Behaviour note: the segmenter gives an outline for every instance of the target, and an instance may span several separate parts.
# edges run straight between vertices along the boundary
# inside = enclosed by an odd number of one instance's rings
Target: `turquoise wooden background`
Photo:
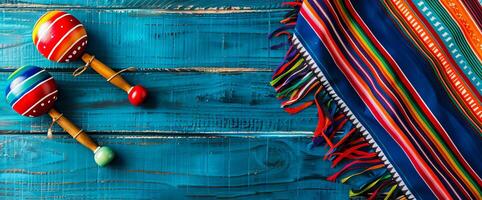
[[[4,103],[0,103],[0,198],[109,198],[118,199],[141,198],[186,198],[209,199],[213,198],[262,199],[347,199],[348,186],[324,181],[325,177],[337,170],[322,161],[323,148],[309,148],[310,136],[316,122],[316,111],[312,108],[292,117],[282,111],[272,89],[268,84],[272,70],[282,59],[285,50],[269,50],[270,46],[283,40],[267,41],[267,34],[279,26],[278,22],[287,10],[281,6],[282,0],[187,0],[183,1],[163,0],[1,0],[0,5],[0,88],[5,88],[5,79],[13,70],[24,65],[36,65],[49,69],[59,84],[61,95],[56,107],[101,143],[113,147],[118,156],[112,165],[103,169],[96,166],[89,151],[55,127],[55,138],[50,140],[44,135],[51,120],[46,116],[32,119],[19,116]],[[90,71],[77,78],[71,76],[72,70],[82,63],[60,64],[47,61],[34,48],[31,41],[31,30],[37,18],[46,11],[55,9],[65,10],[79,18],[87,28],[90,42],[87,50],[116,70],[135,65],[139,71],[124,74],[125,78],[134,83],[141,83],[149,89],[150,97],[144,107],[131,107],[122,91],[108,84],[98,75]]]

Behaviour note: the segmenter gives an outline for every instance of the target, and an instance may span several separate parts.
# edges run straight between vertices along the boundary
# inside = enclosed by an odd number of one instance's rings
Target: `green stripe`
[[[50,76],[48,73],[44,72],[40,72],[35,75],[30,77],[30,79],[24,82],[16,84],[15,86],[6,97],[7,101],[11,104],[15,99],[23,95],[34,85],[49,78]]]
[[[368,45],[370,50],[374,53],[377,58],[383,63],[383,67],[388,70],[390,74],[392,79],[396,82],[397,86],[401,89],[402,95],[406,96],[410,102],[410,103],[415,110],[417,114],[421,118],[423,122],[429,129],[430,133],[434,136],[437,141],[448,153],[449,158],[454,161],[455,164],[469,180],[472,184],[476,185],[475,182],[465,169],[461,165],[450,150],[442,139],[440,135],[436,132],[432,124],[428,122],[426,116],[422,115],[421,109],[419,107],[414,101],[413,98],[397,77],[392,70],[390,66],[384,58],[377,50],[355,21],[344,6],[341,6],[344,13],[349,19],[351,24],[355,27],[358,35],[362,37],[364,43]],[[479,191],[480,193],[480,188],[477,187]]]
[[[13,72],[13,73],[8,76],[7,80],[9,80],[17,75],[22,72],[23,72],[29,68],[29,66],[24,66],[20,68],[19,68]]]
[[[474,52],[467,41],[459,27],[450,15],[442,6],[439,1],[433,1],[429,0],[423,2],[429,4],[430,7],[435,13],[446,27],[451,34],[458,48],[463,55],[466,59],[469,67],[475,72],[479,79],[482,79],[482,65],[476,56]]]
[[[298,82],[295,84],[278,93],[276,96],[278,98],[283,96],[287,96],[285,95],[291,92],[295,89],[299,87],[303,84],[309,80],[313,77],[313,73],[311,71],[310,74],[306,76]]]
[[[392,175],[388,173],[387,173],[374,181],[364,186],[363,187],[361,190],[357,191],[350,190],[349,193],[349,197],[351,198],[359,196],[364,193],[368,191],[378,185],[381,185],[380,181],[381,182],[388,180],[392,178]]]
[[[304,60],[301,56],[300,59],[286,72],[282,74],[270,82],[271,85],[273,86],[278,82],[284,77],[288,74],[293,71],[304,62]]]

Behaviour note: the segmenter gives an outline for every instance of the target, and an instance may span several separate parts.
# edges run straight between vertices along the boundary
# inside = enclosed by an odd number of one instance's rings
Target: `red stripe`
[[[408,123],[410,129],[414,131],[422,141],[424,146],[428,147],[430,153],[436,160],[439,165],[443,166],[444,172],[449,174],[452,180],[458,184],[459,188],[462,186],[451,172],[447,168],[442,162],[439,157],[435,155],[435,152],[431,146],[429,145],[427,140],[417,127],[414,125],[413,121],[407,113],[406,109],[394,95],[389,89],[385,83],[380,78],[377,71],[360,50],[342,26],[341,22],[337,19],[336,21],[343,31],[343,33],[352,47],[359,56],[368,67],[372,74],[376,75],[374,77],[385,92],[395,104]],[[411,131],[407,132],[412,139],[415,143],[418,148],[421,148],[419,144],[412,134],[411,135]],[[331,6],[327,6],[336,17],[337,15],[335,9]],[[444,179],[446,183],[450,184],[444,176],[444,174],[441,174],[440,171],[436,170],[440,176]],[[430,165],[435,168],[435,166],[430,159],[427,159]],[[324,1],[329,5],[330,5],[330,2]],[[427,155],[423,154],[424,157],[427,157]],[[355,16],[352,12],[352,16]]]
[[[381,115],[377,112],[373,105],[369,103],[369,98],[367,98],[365,94],[358,92],[359,95],[372,112],[375,117],[387,130],[402,148],[412,162],[412,163],[421,176],[438,197],[445,197],[449,196],[447,191],[438,178],[433,172],[415,151],[415,150],[411,144],[406,142],[400,142],[408,139],[403,137],[403,134],[398,135],[392,131],[389,127],[394,127],[391,125],[386,123]],[[332,39],[323,22],[319,20],[322,27],[318,27],[312,20],[311,18],[307,18],[306,7],[303,7],[300,12],[318,35],[325,45],[334,59],[335,63],[341,68],[347,79],[355,89],[355,91],[367,91],[356,84],[363,82],[356,74],[355,70],[350,69],[348,61],[343,57],[341,51],[337,48]],[[431,173],[428,176],[424,171]],[[357,83],[354,79],[358,78]],[[421,160],[419,162],[415,160]],[[323,28],[323,30],[319,29]]]
[[[420,132],[415,126],[405,110],[398,100],[394,97],[388,89],[384,89],[400,110],[403,111],[402,113],[407,121],[409,121],[409,125],[416,133],[416,134],[423,144],[429,151],[430,155],[434,157],[438,165],[442,166],[442,170],[447,174],[449,174],[450,178],[456,183],[458,188],[463,190],[463,185],[456,178],[451,171],[450,172],[436,153],[433,148],[429,143],[430,139],[425,138],[425,135]],[[376,39],[368,30],[368,29],[356,13],[351,4],[347,7],[352,16],[362,27],[365,33],[370,37],[371,41],[373,41]],[[368,61],[364,59],[365,57],[358,50],[357,52],[367,65],[369,66],[372,73],[377,73],[373,67]],[[386,58],[390,61],[391,57],[387,57],[388,53],[382,48],[377,48],[384,56]],[[381,83],[383,88],[385,88],[381,80],[379,82]],[[427,157],[427,161],[433,165],[430,159],[429,161]],[[445,175],[440,173],[439,174],[442,178]],[[379,47],[379,43],[374,44]],[[405,85],[405,87],[410,87],[410,85]],[[393,70],[394,66],[395,65],[391,64]],[[417,141],[411,136],[416,143]],[[356,47],[353,48],[357,51]],[[405,77],[400,77],[403,78]],[[450,184],[452,183],[447,183]]]
[[[40,40],[38,45],[38,49],[45,57],[49,57],[48,56],[53,49],[62,38],[68,32],[74,27],[79,24],[81,23],[71,15],[68,15],[60,19],[51,27],[49,31],[45,32],[43,36],[41,36],[42,40]],[[52,18],[49,23],[51,23],[57,18]],[[57,50],[51,54],[55,55]],[[62,44],[57,45],[61,47]],[[59,50],[59,47],[55,48]],[[74,31],[70,33],[71,35]],[[64,39],[63,41],[68,41]]]
[[[449,147],[458,159],[461,160],[465,161],[465,160],[458,150],[456,148],[449,138],[448,134],[444,131],[441,135],[442,137],[447,143]],[[471,176],[475,178],[478,184],[478,185],[482,185],[482,181],[480,177],[472,169],[467,163],[468,162],[461,162],[464,167],[471,175]],[[437,36],[434,29],[430,26],[423,26],[428,29],[433,37],[431,38],[436,40],[439,44],[443,44],[443,43],[439,37],[435,37]],[[472,92],[478,90],[472,86],[474,85],[470,84],[463,84],[467,86],[469,86],[472,91],[471,93],[475,94],[477,98],[473,100],[476,101],[480,99],[482,99],[482,96],[477,92]],[[421,14],[417,9],[413,9],[418,17],[418,18],[422,20],[424,24],[429,24],[429,23],[423,16],[421,17],[420,18]],[[470,81],[463,74],[463,73],[459,67],[451,67],[456,69],[457,70],[459,75],[463,78],[466,83]],[[457,66],[456,62],[453,60],[452,56],[444,56],[450,61],[451,65],[452,66]],[[444,45],[438,45],[442,49],[445,54],[445,55],[449,55],[450,54]],[[413,2],[408,1],[408,2],[412,8],[416,6],[412,3]]]
[[[427,106],[422,101],[418,95],[413,95],[418,104],[437,130],[437,131],[444,140],[451,150],[459,160],[461,160],[464,162],[460,162],[467,170],[476,180],[479,185],[482,185],[482,181],[481,180],[465,161],[465,160],[450,139],[447,133],[429,110]],[[393,68],[397,73],[398,76],[401,77],[404,83],[410,91],[411,94],[416,94],[415,90],[408,84],[408,80],[404,79],[406,77],[398,75],[401,74],[400,70],[396,64],[391,66],[397,66]],[[394,62],[392,57],[387,54],[383,49],[378,42],[375,43],[380,50],[389,61],[390,63]],[[359,23],[366,27],[365,23]],[[425,17],[417,17],[423,19]],[[442,41],[438,40],[439,44]],[[428,23],[425,20],[424,23]],[[431,27],[429,26],[423,26],[426,27]],[[416,8],[412,10],[417,10]],[[371,37],[371,32],[370,35]]]
[[[50,79],[34,89],[28,92],[20,99],[16,102],[13,108],[17,113],[22,114],[41,99],[46,96],[50,93],[56,90],[56,85],[54,79]]]

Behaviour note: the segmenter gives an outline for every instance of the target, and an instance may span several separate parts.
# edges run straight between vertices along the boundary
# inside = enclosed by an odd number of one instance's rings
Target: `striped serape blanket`
[[[327,179],[355,185],[349,194],[351,198],[366,197],[373,199],[394,199],[398,198],[419,199],[482,199],[480,174],[482,170],[482,31],[482,3],[475,0],[306,0],[285,3],[292,8],[281,22],[283,26],[272,33],[271,37],[288,36],[290,46],[281,65],[275,70],[271,84],[276,90],[278,98],[283,99],[282,106],[286,112],[294,114],[312,106],[317,106],[318,123],[313,138],[313,146],[326,146],[328,150],[324,158],[341,169]],[[272,47],[280,48],[283,44]]]

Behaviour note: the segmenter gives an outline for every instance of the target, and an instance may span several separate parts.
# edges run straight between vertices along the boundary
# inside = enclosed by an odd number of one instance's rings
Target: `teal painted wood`
[[[180,1],[164,0],[145,0],[141,1],[137,0],[120,0],[110,1],[88,0],[0,0],[0,7],[17,7],[21,8],[30,7],[69,7],[92,8],[113,8],[120,9],[118,8],[155,9],[188,10],[203,9],[241,9],[245,10],[250,9],[272,9],[281,7],[281,3],[287,1],[287,0],[225,0],[221,1],[217,0],[184,0]]]
[[[270,71],[280,62],[285,51],[268,49],[272,45],[285,40],[268,41],[266,35],[277,27],[286,10],[280,6],[281,0],[258,1],[248,0],[199,1],[137,0],[0,0],[0,89],[5,87],[5,78],[13,69],[30,64],[48,68],[58,81],[61,94],[57,107],[84,129],[91,132],[100,143],[112,146],[119,157],[109,168],[98,168],[92,160],[92,154],[56,127],[56,139],[46,140],[44,134],[51,120],[47,117],[29,119],[16,115],[4,102],[0,103],[0,199],[59,198],[97,199],[102,198],[122,199],[185,198],[205,199],[220,198],[253,199],[346,199],[348,194],[347,186],[327,182],[323,179],[337,170],[329,168],[328,163],[322,161],[323,148],[308,149],[311,133],[316,123],[316,110],[311,108],[293,117],[282,111],[271,87],[267,85],[271,75]],[[129,81],[144,84],[152,94],[145,108],[136,108],[129,105],[124,92],[106,83],[99,75],[90,72],[77,78],[71,77],[70,72],[81,63],[56,64],[46,60],[35,50],[31,40],[31,30],[37,18],[47,10],[65,9],[80,19],[87,27],[90,43],[88,50],[115,69],[137,66],[140,72],[123,74]],[[196,71],[192,72],[169,72],[165,71]]]
[[[24,199],[37,198],[122,199],[150,199],[154,198],[173,199],[189,198],[202,199],[222,198],[247,199],[348,199],[347,186],[322,180],[336,169],[330,168],[327,162],[321,162],[324,150],[320,148],[310,149],[307,145],[311,139],[307,137],[200,137],[158,136],[148,137],[105,135],[94,137],[102,143],[111,146],[119,155],[109,167],[99,169],[93,161],[91,153],[68,137],[59,137],[49,140],[42,136],[2,135],[0,149],[0,198]]]
[[[272,72],[229,73],[196,73],[192,72],[176,73],[147,72],[127,73],[122,75],[129,81],[142,84],[149,89],[150,95],[144,107],[134,107],[128,103],[127,96],[125,92],[109,84],[99,75],[92,72],[73,78],[71,73],[61,72],[52,73],[58,84],[60,92],[57,108],[85,130],[97,132],[112,132],[139,133],[146,132],[169,133],[228,133],[245,132],[253,134],[259,132],[279,135],[295,133],[311,134],[317,124],[316,111],[314,107],[304,111],[294,116],[289,115],[279,108],[279,102],[274,96],[274,89],[267,84]],[[46,116],[38,118],[29,118],[18,115],[7,105],[2,94],[0,105],[0,133],[7,133],[45,133],[51,120]],[[0,88],[6,88],[6,79],[9,73],[2,72],[0,76]]]
[[[255,68],[272,69],[282,60],[283,50],[269,50],[270,46],[282,40],[269,41],[266,35],[279,26],[278,22],[286,12],[281,10],[251,11],[242,12],[234,11],[227,11],[219,13],[208,11],[191,12],[148,10],[142,9],[105,10],[91,9],[65,9],[83,22],[88,32],[89,44],[87,50],[112,68],[118,69],[133,66],[147,70],[152,68],[209,67],[238,68]],[[37,9],[28,8],[20,10],[8,8],[0,9],[0,59],[0,68],[17,68],[24,65],[36,65],[49,68],[66,68],[72,70],[83,63],[79,62],[68,64],[59,64],[49,61],[38,53],[32,42],[31,35],[32,28],[37,20],[47,9]]]

